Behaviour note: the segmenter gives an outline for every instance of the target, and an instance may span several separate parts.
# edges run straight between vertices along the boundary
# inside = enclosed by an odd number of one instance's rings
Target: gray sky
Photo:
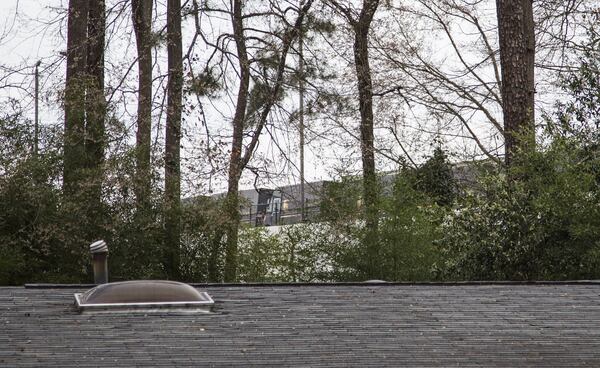
[[[68,0],[2,0],[0,4],[0,11],[4,16],[0,21],[0,63],[20,71],[4,81],[17,87],[0,89],[0,98],[15,98],[25,107],[29,117],[33,119],[33,66],[37,60],[42,60],[42,92],[41,117],[42,123],[60,123],[63,115],[60,105],[60,92],[63,88],[64,64],[60,52],[66,49],[64,37],[65,30],[64,11]],[[131,138],[134,134],[137,74],[135,63],[135,51],[129,17],[122,17],[111,25],[107,54],[107,86],[119,85],[121,89],[115,97],[114,112],[130,131]],[[410,154],[418,160],[427,155],[431,138],[439,128],[449,124],[443,117],[438,120],[422,109],[407,110],[397,97],[390,99],[376,99],[375,104],[377,123],[381,129],[377,132],[378,142],[394,147],[394,143],[385,127],[396,116],[406,121],[402,132]],[[360,170],[360,156],[357,143],[350,151],[344,145],[356,131],[356,115],[340,119],[340,123],[349,128],[345,131],[332,129],[333,135],[323,139],[317,138],[311,141],[306,150],[306,178],[312,181],[335,177],[335,168],[344,167],[354,170]],[[193,161],[193,157],[203,155],[199,147],[204,147],[207,129],[213,137],[228,136],[234,108],[232,94],[220,93],[218,98],[201,98],[208,127],[201,126],[203,120],[196,110],[185,116],[189,134],[184,144],[184,157],[190,158],[190,166],[206,165],[206,160]],[[268,186],[297,183],[297,137],[293,128],[286,131],[275,126],[269,132],[276,140],[265,134],[258,151],[259,156],[276,162],[272,169],[284,174],[270,183],[265,176],[260,185]],[[444,34],[430,31],[421,23],[414,21],[412,38],[422,43],[430,56],[439,63],[446,72],[452,73],[458,63]],[[353,68],[344,58],[343,48],[332,49],[322,40],[320,46],[313,46],[313,51],[321,54],[346,79],[335,80],[340,90],[354,93]],[[209,189],[207,180],[190,175],[188,187],[189,191],[224,190],[225,165],[220,163],[221,175],[213,176]],[[446,142],[448,149],[476,152],[476,147],[468,140],[447,135]],[[549,85],[539,84],[537,99],[540,106],[552,106],[556,98]],[[206,32],[213,37],[229,27],[229,21],[213,19],[202,24]],[[480,4],[477,12],[487,22],[486,26],[493,26],[495,10],[493,0]],[[376,22],[392,22],[382,29],[381,37],[385,40],[394,35],[395,17],[387,18],[384,10],[378,13]],[[452,28],[467,49],[472,43],[473,31],[456,22]],[[155,112],[155,125],[154,134],[157,144],[161,143],[164,113],[159,108]],[[471,116],[474,127],[485,136],[489,127],[481,113]],[[374,76],[375,88],[381,83],[390,83],[395,77],[392,70]],[[306,122],[317,136],[325,131],[319,130],[329,123],[323,120]],[[395,163],[378,154],[379,170],[395,169]],[[164,22],[164,10],[161,5],[155,15],[154,30],[159,29]],[[164,74],[165,58],[161,50],[154,71],[155,75]],[[290,92],[286,101],[289,110],[293,110],[297,104],[297,94]],[[163,81],[155,81],[156,103],[160,106]],[[205,58],[210,48],[200,42],[196,49],[201,58]],[[255,176],[247,174],[242,181],[242,188],[251,187]],[[480,50],[474,45],[468,54],[469,60],[476,61]],[[190,39],[192,32],[192,23],[184,23],[184,38]],[[278,147],[283,147],[292,164],[284,165]],[[351,46],[351,39],[339,33],[336,38]],[[216,145],[212,147],[219,147],[226,159],[227,145]],[[482,70],[486,80],[491,78],[491,70]],[[229,87],[235,91],[235,82],[232,74]],[[493,113],[501,120],[501,112],[497,110]],[[488,145],[500,144],[491,138]],[[374,70],[382,66],[373,61]],[[390,153],[399,154],[397,146]],[[444,133],[457,133],[451,130]]]

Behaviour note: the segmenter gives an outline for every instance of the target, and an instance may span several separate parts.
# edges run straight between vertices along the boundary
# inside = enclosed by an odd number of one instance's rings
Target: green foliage
[[[63,244],[77,241],[78,235],[65,225],[71,214],[65,211],[60,190],[57,185],[60,179],[62,161],[58,153],[59,142],[54,128],[42,129],[40,136],[45,153],[37,156],[32,154],[33,138],[31,123],[21,119],[21,115],[18,111],[0,119],[0,138],[4,153],[0,158],[0,236],[0,284],[21,284],[25,282],[46,281],[72,282],[79,279],[85,272],[84,261],[79,248],[67,248]]]
[[[595,279],[600,276],[600,159],[598,130],[600,126],[600,77],[598,45],[600,37],[592,24],[589,35],[589,45],[580,61],[579,69],[563,78],[563,88],[571,97],[558,104],[555,118],[547,117],[546,136],[550,146],[541,151],[518,155],[510,172],[491,175],[481,184],[481,191],[471,194],[456,210],[455,214],[447,216],[443,226],[443,237],[440,242],[444,252],[445,261],[442,267],[445,277],[463,279],[479,279],[498,280]]]
[[[336,30],[336,25],[332,21],[321,16],[317,16],[311,13],[308,13],[305,18],[304,27],[304,31],[309,30],[316,33],[331,34]]]
[[[214,281],[217,280],[210,280],[210,274],[211,262],[214,269],[223,270],[224,261],[222,251],[224,244],[220,231],[223,225],[220,221],[223,217],[220,214],[221,201],[208,197],[197,197],[183,202],[181,258],[182,276],[184,280],[197,282]],[[217,257],[211,258],[213,254]]]
[[[355,219],[359,209],[360,201],[362,194],[362,183],[357,177],[345,177],[339,182],[326,182],[324,186],[324,190],[320,204],[320,218],[325,221],[345,221]]]
[[[356,270],[351,262],[352,250],[359,244],[357,240],[341,229],[328,223],[303,223],[277,228],[245,228],[240,231],[239,252],[239,281],[248,282],[321,282],[351,280],[357,279]]]
[[[592,24],[588,33],[588,45],[580,59],[580,64],[578,70],[563,77],[562,82],[563,91],[569,94],[570,98],[566,101],[558,104],[556,121],[548,121],[551,134],[556,135],[575,137],[583,143],[588,144],[592,142],[598,143],[600,128],[600,52],[598,46],[600,42],[600,35],[597,30]]]
[[[443,226],[441,244],[446,258],[443,268],[446,277],[461,279],[504,280],[535,280],[597,278],[600,274],[598,267],[600,250],[600,210],[598,206],[600,195],[594,167],[600,163],[597,159],[582,159],[582,150],[571,142],[557,139],[547,151],[529,154],[525,157],[519,157],[519,163],[509,175],[525,178],[515,182],[507,180],[505,174],[499,173],[486,178],[481,192],[470,194],[455,214],[447,217]]]
[[[281,273],[281,269],[284,263],[284,256],[281,244],[277,236],[269,234],[265,227],[259,227],[257,228],[242,228],[239,235],[238,244],[238,281],[245,282],[267,282],[282,281],[284,278]]]
[[[459,198],[456,181],[446,155],[439,147],[420,168],[400,170],[391,183],[385,183],[391,176],[382,177],[377,211],[379,218],[375,259],[382,279],[393,281],[451,280],[499,280],[596,279],[600,276],[600,194],[599,77],[597,48],[590,47],[582,59],[580,70],[564,78],[565,91],[572,97],[558,106],[556,118],[548,118],[546,147],[541,151],[517,154],[509,171],[492,172],[479,181],[476,188]],[[62,135],[59,127],[45,127],[41,135],[42,154],[32,155],[32,124],[20,115],[18,102],[4,109],[11,112],[0,120],[0,284],[21,284],[27,282],[91,282],[87,245],[100,237],[109,243],[111,280],[164,277],[163,194],[155,177],[148,207],[140,211],[133,193],[135,167],[134,152],[128,149],[112,153],[104,162],[102,181],[102,206],[90,212],[87,188],[95,187],[98,174],[81,171],[82,196],[76,200],[66,201],[61,186],[63,159],[61,151]],[[356,177],[346,177],[342,181],[325,185],[318,223],[306,223],[278,228],[241,228],[239,234],[239,257],[238,282],[265,282],[364,281],[367,273],[364,220],[361,214],[362,181]],[[226,238],[223,231],[227,226],[221,201],[205,197],[184,201],[182,208],[181,275],[185,281],[200,282],[211,280],[211,270],[222,270]],[[251,93],[247,124],[251,124],[269,98],[267,86],[255,80]],[[215,77],[209,72],[198,84],[189,86],[194,93],[209,94],[218,85]],[[109,124],[108,131],[115,140],[123,134],[117,124]],[[597,44],[597,34],[592,34],[591,45]]]
[[[273,97],[273,87],[264,81],[256,79],[249,93],[248,104],[246,115],[245,128],[252,127],[259,123],[263,110],[268,104],[279,101],[284,97],[284,89],[279,89],[278,94]]]
[[[327,281],[343,279],[340,275],[344,273],[340,260],[341,251],[346,249],[350,244],[328,223],[305,223],[289,226],[281,229],[278,234],[282,247],[285,262],[281,274],[288,280],[294,282],[312,282]]]
[[[215,98],[218,97],[218,93],[222,88],[220,80],[221,76],[215,74],[215,70],[210,68],[206,68],[197,75],[193,75],[190,73],[188,73],[187,78],[186,93],[192,93],[198,96]]]
[[[109,244],[109,273],[112,281],[139,279],[160,278],[164,277],[161,262],[163,239],[161,197],[161,192],[153,186],[148,205],[142,209],[138,209],[134,193],[135,167],[135,153],[133,149],[119,154],[115,154],[107,161],[105,166],[106,176],[103,196],[105,207],[103,218],[94,219],[104,223],[104,231],[95,237],[102,238]]]
[[[405,170],[396,175],[391,188],[382,188],[380,195],[380,218],[378,240],[378,254],[374,255],[375,261],[378,265],[380,278],[393,281],[430,280],[434,278],[434,265],[438,260],[438,252],[434,242],[439,235],[438,228],[443,210],[428,193],[415,189],[415,173]],[[329,276],[331,280],[364,280],[368,267],[365,247],[360,240],[364,238],[366,233],[364,222],[360,217],[359,207],[362,184],[356,179],[347,179],[339,183],[333,183],[328,187],[326,199],[321,208],[323,218],[328,221],[330,244],[322,244],[319,251],[327,257],[331,270]]]
[[[381,265],[385,279],[399,281],[421,281],[435,279],[434,266],[439,260],[439,249],[435,246],[435,242],[440,236],[439,226],[444,209],[438,206],[435,201],[438,197],[431,197],[426,193],[414,189],[409,178],[399,174],[394,184],[393,195],[385,199],[383,205],[384,211],[380,225],[380,240],[382,244]]]
[[[160,236],[161,224],[157,203],[146,213],[136,213],[133,193],[133,154],[129,152],[114,155],[104,163],[105,177],[102,206],[90,211],[89,191],[93,186],[90,180],[99,180],[95,173],[79,173],[86,179],[81,181],[81,196],[76,200],[66,200],[61,186],[63,159],[61,151],[62,135],[59,127],[43,126],[40,135],[40,154],[36,157],[31,151],[33,134],[31,124],[25,124],[18,113],[0,120],[2,146],[14,148],[0,159],[0,280],[0,284],[21,284],[27,282],[88,282],[92,280],[88,246],[94,240],[105,239],[110,247],[109,264],[112,281],[136,278],[157,278],[161,276],[159,249],[163,245]]]
[[[422,165],[415,170],[414,174],[415,188],[420,191],[427,194],[436,201],[436,203],[443,206],[447,206],[452,204],[456,198],[457,186],[452,170],[451,166],[444,151],[440,147],[436,147],[432,156]]]
[[[2,214],[0,218],[0,270],[0,284],[21,284],[25,282],[53,280],[69,281],[73,275],[81,274],[81,262],[78,262],[78,252],[69,252],[61,245],[72,237],[60,224],[65,220],[60,208],[60,193],[52,184],[52,178],[48,175],[47,166],[38,160],[31,158],[18,164],[10,174],[2,177],[0,184],[0,206]]]
[[[283,230],[280,234],[284,242],[288,261],[288,273],[290,279],[301,282],[316,281],[326,282],[335,281],[364,281],[364,270],[365,264],[363,243],[361,240],[365,233],[364,224],[360,221],[347,221],[312,223],[301,224],[295,225]]]

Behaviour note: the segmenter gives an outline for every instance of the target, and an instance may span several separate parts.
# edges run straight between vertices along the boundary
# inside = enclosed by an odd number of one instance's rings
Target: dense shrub
[[[434,266],[439,260],[439,251],[434,243],[440,237],[439,226],[445,209],[435,203],[442,197],[433,198],[426,193],[414,189],[408,177],[401,176],[396,179],[392,196],[385,199],[383,205],[384,211],[380,222],[381,242],[381,267],[383,271],[383,279],[398,281],[414,281],[431,280],[436,276],[433,274]]]
[[[446,153],[440,147],[436,147],[431,157],[422,165],[414,170],[412,174],[412,185],[415,189],[428,195],[435,200],[437,204],[444,206],[448,206],[453,204],[456,198],[458,189],[456,179],[452,171],[452,167],[448,160]]]
[[[447,176],[447,165],[428,165],[424,171],[403,170],[396,174],[390,188],[383,185],[380,195],[379,229],[377,251],[375,258],[378,265],[378,277],[385,280],[402,281],[430,280],[436,277],[433,266],[438,262],[439,251],[434,243],[439,236],[439,227],[442,216],[446,209],[437,204],[438,199],[447,206],[454,196],[452,180],[445,180],[443,184],[428,186],[430,177]],[[360,240],[365,236],[364,224],[356,207],[356,200],[348,200],[349,195],[340,204],[332,200],[337,215],[327,222],[328,232],[324,237],[328,242],[321,241],[318,253],[327,256],[327,262],[330,266],[329,280],[351,280],[364,281],[367,268],[365,250]],[[355,189],[358,183],[346,181]],[[332,198],[340,198],[343,196],[334,194]],[[437,174],[437,168],[444,171]],[[344,187],[336,189],[344,192]],[[424,186],[431,190],[425,191]],[[441,187],[447,183],[447,188]],[[311,239],[309,233],[306,238]],[[348,193],[356,193],[352,190]]]
[[[532,280],[597,278],[600,274],[600,205],[600,191],[595,170],[600,161],[587,155],[572,142],[556,139],[548,150],[520,157],[519,163],[508,173],[508,177],[519,177],[517,181],[507,180],[507,175],[502,172],[489,176],[482,184],[482,190],[469,195],[455,213],[447,216],[443,224],[441,244],[446,259],[443,268],[445,277],[459,279],[508,280]]]

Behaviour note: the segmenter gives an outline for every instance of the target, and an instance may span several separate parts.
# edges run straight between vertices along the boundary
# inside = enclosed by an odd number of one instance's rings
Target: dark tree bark
[[[152,79],[152,43],[151,36],[152,8],[153,4],[152,0],[132,0],[132,13],[134,30],[136,38],[136,42],[138,58],[138,96],[137,119],[136,146],[136,174],[135,189],[138,212],[146,210],[149,205],[149,198],[151,187],[151,153],[150,149],[151,145]]]
[[[85,138],[85,104],[87,52],[88,0],[70,0],[68,14],[67,45],[67,62],[64,103],[65,113],[64,148],[63,189],[67,198],[76,201],[75,197],[80,188],[81,174],[86,165]]]
[[[346,18],[354,33],[354,58],[358,87],[360,119],[360,141],[363,171],[363,198],[365,225],[366,232],[363,241],[366,263],[363,271],[365,278],[379,278],[380,268],[378,264],[379,253],[378,226],[378,186],[375,168],[373,116],[373,90],[369,60],[368,37],[371,23],[379,5],[379,0],[363,0],[361,12],[357,17],[350,8],[341,5],[336,1],[331,1],[332,5]]]
[[[89,3],[87,65],[87,71],[88,79],[86,95],[86,147],[88,167],[92,169],[96,169],[100,167],[104,158],[105,132],[106,100],[104,92],[104,59],[105,37],[105,0],[98,0]]]
[[[180,152],[181,130],[183,69],[182,64],[181,0],[167,0],[167,41],[168,63],[167,108],[167,115],[165,140],[165,247],[164,268],[168,278],[175,279],[180,279],[180,249],[181,227],[180,215],[181,211],[180,196]]]
[[[239,189],[239,182],[243,168],[241,164],[244,127],[246,111],[247,110],[250,74],[250,69],[246,47],[246,41],[244,36],[242,12],[243,3],[242,0],[234,0],[233,5],[232,23],[240,71],[240,83],[238,89],[235,114],[233,120],[233,130],[232,145],[230,157],[230,164],[228,174],[228,189],[224,205],[226,216],[228,222],[226,228],[226,253],[224,275],[225,282],[235,282],[237,266],[237,253],[238,231],[240,220],[238,191]]]
[[[533,11],[533,0],[523,0],[524,17],[523,30],[525,36],[526,48],[526,56],[525,61],[527,68],[527,97],[526,104],[529,108],[530,129],[532,130],[531,143],[534,144],[535,140],[535,132],[533,131],[535,122],[535,111],[534,107],[535,97],[535,54],[536,50],[535,31],[535,25]]]
[[[500,47],[500,56],[502,72],[502,100],[504,119],[505,151],[505,161],[508,167],[512,164],[515,153],[532,149],[535,145],[534,106],[534,73],[535,41],[532,4],[532,0],[496,0]]]
[[[88,228],[90,232],[88,240],[92,241],[99,236],[100,228],[98,220],[102,204],[101,192],[103,175],[103,167],[105,144],[105,133],[106,99],[104,92],[104,59],[105,37],[105,0],[89,2],[88,23],[87,75],[86,92],[86,115],[85,144],[87,168],[85,177],[89,190],[88,198],[89,202],[88,211],[88,217],[89,221]]]
[[[367,261],[366,278],[379,278],[380,268],[377,261],[379,252],[378,229],[378,187],[375,169],[374,148],[373,113],[373,94],[368,47],[368,35],[371,23],[378,6],[379,0],[364,0],[362,10],[357,21],[353,26],[355,30],[354,53],[359,96],[359,107],[361,118],[360,128],[363,175],[363,198],[365,209],[365,223],[366,229],[365,242],[367,254]]]

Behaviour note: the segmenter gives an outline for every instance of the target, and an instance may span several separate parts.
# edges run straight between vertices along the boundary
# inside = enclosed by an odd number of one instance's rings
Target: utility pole
[[[303,48],[303,26],[301,23],[300,27],[298,52],[299,56],[298,72],[299,72],[299,141],[300,167],[300,190],[301,212],[301,219],[303,223],[306,219],[305,196],[304,158],[304,81],[304,71]],[[304,4],[304,0],[300,0],[300,10]]]
[[[34,134],[34,155],[37,156],[38,154],[39,127],[39,69],[38,69],[41,63],[41,60],[35,64],[34,89],[35,89],[34,93],[35,95],[34,97],[35,101]]]

